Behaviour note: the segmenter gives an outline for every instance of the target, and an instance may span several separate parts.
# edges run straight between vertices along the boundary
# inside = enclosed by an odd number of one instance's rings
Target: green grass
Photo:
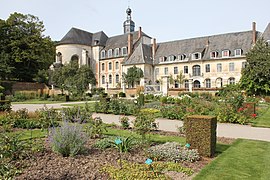
[[[182,144],[186,143],[185,142],[185,138],[177,136],[167,136],[155,134],[147,134],[146,136],[150,141],[159,143],[172,142],[178,142]],[[131,132],[127,130],[122,130],[111,128],[107,128],[107,132],[103,133],[106,135],[114,136],[118,136],[125,137],[132,136],[136,138],[138,138],[142,137],[134,132]]]
[[[19,102],[12,102],[12,104],[53,104],[58,103],[62,103],[65,101],[54,101],[44,100],[32,99],[34,100],[30,100]]]
[[[224,180],[253,179],[268,180],[270,176],[270,170],[269,172],[270,162],[270,144],[269,142],[239,139],[234,142],[232,146],[220,155],[200,172],[193,180],[211,180],[220,179]]]
[[[260,108],[263,108],[261,109],[263,110],[259,111],[259,115],[253,122],[252,126],[259,127],[265,127],[270,128],[270,106],[265,106]]]

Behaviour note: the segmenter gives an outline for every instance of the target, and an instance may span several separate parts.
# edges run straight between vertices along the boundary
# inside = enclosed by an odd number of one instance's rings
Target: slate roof
[[[270,40],[270,23],[269,23],[266,28],[262,35],[262,36],[264,39],[265,40]]]
[[[128,45],[128,33],[124,34],[111,37],[109,37],[106,43],[106,45],[104,49],[106,50],[118,48],[127,47]],[[133,44],[134,42],[135,44],[138,39],[138,31],[134,31],[136,32],[132,32],[133,36]],[[146,36],[149,37],[149,36],[142,32],[142,36]]]
[[[252,46],[252,31],[246,31],[242,32],[238,32],[202,37],[175,41],[160,43],[157,46],[155,61],[154,63],[158,65],[160,57],[167,57],[171,55],[178,56],[176,55],[186,54],[189,58],[191,54],[198,52],[202,53],[201,59],[210,59],[210,52],[214,51],[218,51],[218,57],[221,57],[222,50],[230,50],[231,56],[234,56],[234,49],[242,49],[244,55]],[[257,32],[257,37],[259,36],[259,32]]]
[[[124,61],[123,65],[128,65],[145,64],[153,64],[152,49],[151,45],[144,44],[141,42],[134,50],[130,57],[129,57]]]
[[[108,38],[107,36],[103,31],[95,33],[94,34],[80,29],[75,28],[71,28],[69,32],[65,35],[57,45],[68,44],[76,44],[92,46],[95,45],[94,42],[96,40],[98,40],[100,45],[102,45],[104,46]]]

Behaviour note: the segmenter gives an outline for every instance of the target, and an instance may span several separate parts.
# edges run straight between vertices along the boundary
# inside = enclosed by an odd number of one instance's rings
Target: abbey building
[[[76,61],[81,65],[89,65],[93,70],[96,76],[97,82],[97,87],[112,88],[120,88],[126,86],[122,81],[122,74],[127,72],[127,69],[135,65],[143,70],[144,78],[136,85],[161,85],[165,77],[168,82],[168,88],[175,89],[198,90],[207,91],[214,90],[228,84],[234,84],[240,81],[242,67],[245,68],[246,62],[246,54],[256,42],[258,38],[262,37],[270,43],[270,23],[267,27],[264,32],[257,32],[255,23],[252,24],[251,30],[209,36],[158,43],[155,39],[143,32],[141,28],[135,31],[135,24],[132,20],[131,16],[132,12],[129,7],[126,12],[127,18],[123,25],[124,33],[117,36],[108,37],[103,31],[92,33],[78,29],[72,28],[61,40],[57,45],[56,50],[56,60],[55,64],[64,64],[72,61]]]

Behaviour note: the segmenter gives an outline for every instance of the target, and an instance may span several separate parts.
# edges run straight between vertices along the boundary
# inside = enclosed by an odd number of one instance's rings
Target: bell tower
[[[135,27],[135,23],[132,21],[131,16],[132,10],[128,7],[126,11],[127,15],[127,19],[123,24],[124,29],[124,33],[129,33],[134,32]]]

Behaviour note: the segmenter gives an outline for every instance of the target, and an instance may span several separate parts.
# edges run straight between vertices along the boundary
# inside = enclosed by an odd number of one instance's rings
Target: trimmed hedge
[[[216,143],[216,138],[217,118],[213,116],[192,115],[194,116],[189,116],[185,119],[184,124],[186,131],[186,142],[191,145],[190,148],[194,149],[198,149],[199,155],[204,156],[213,157],[215,153]]]

